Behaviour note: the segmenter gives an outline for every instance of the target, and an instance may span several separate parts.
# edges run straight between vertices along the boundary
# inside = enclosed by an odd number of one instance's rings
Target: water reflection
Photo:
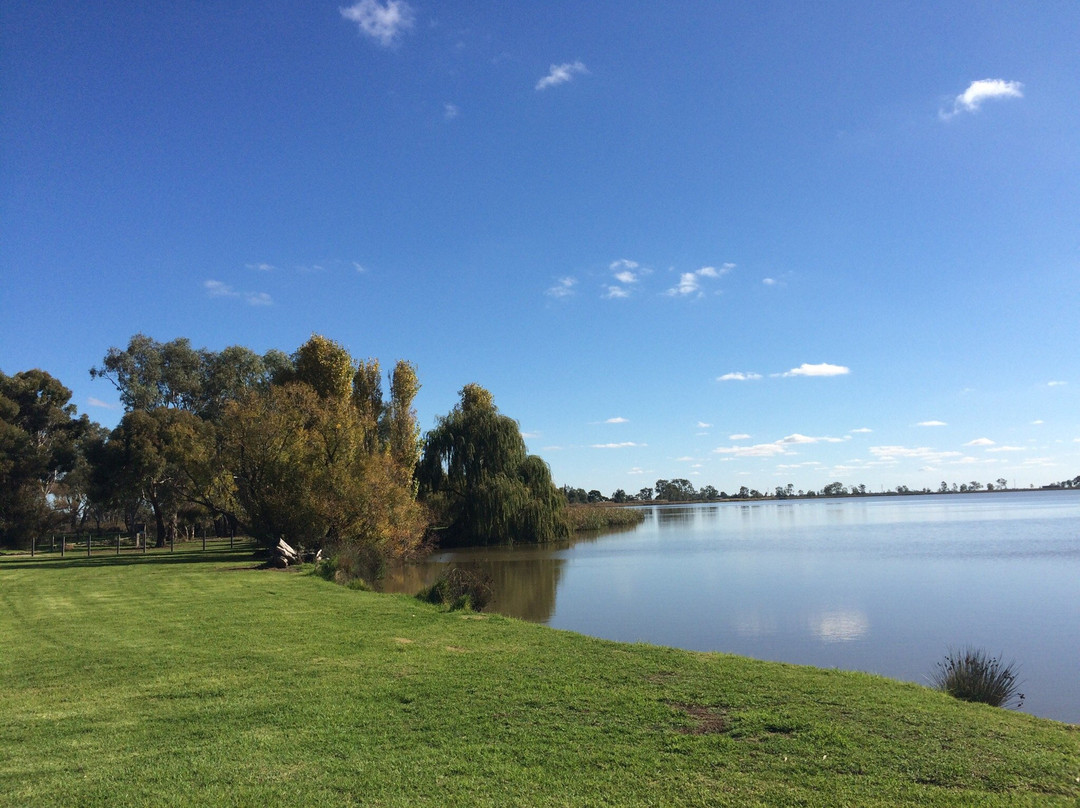
[[[825,642],[848,642],[861,639],[869,632],[870,624],[867,615],[860,611],[830,611],[811,617],[809,622],[812,633],[819,639]]]

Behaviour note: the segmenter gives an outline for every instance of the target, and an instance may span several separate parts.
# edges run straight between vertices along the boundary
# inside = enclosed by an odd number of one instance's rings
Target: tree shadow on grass
[[[123,549],[119,555],[104,545],[90,556],[86,556],[85,550],[70,550],[62,557],[58,551],[40,552],[33,556],[28,553],[17,555],[0,555],[0,570],[49,569],[125,566],[141,564],[161,565],[214,563],[255,564],[260,561],[260,548],[252,542],[245,541],[232,548],[210,546],[204,551],[199,543],[193,547],[182,546],[171,552],[168,548],[147,550],[146,554],[139,550]]]

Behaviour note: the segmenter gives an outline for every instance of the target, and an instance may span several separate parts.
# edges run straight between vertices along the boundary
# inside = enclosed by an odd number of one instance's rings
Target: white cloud
[[[895,460],[899,458],[909,459],[914,458],[930,462],[937,462],[941,460],[961,456],[962,453],[955,451],[941,451],[926,447],[917,447],[913,448],[891,445],[893,446],[878,446],[870,447],[870,453],[882,460]]]
[[[360,30],[363,34],[376,40],[385,48],[393,45],[401,32],[413,27],[415,15],[410,5],[402,0],[390,0],[384,5],[375,0],[362,0],[347,8],[339,8],[342,17],[358,24]]]
[[[561,298],[575,294],[573,287],[577,284],[577,279],[572,277],[565,277],[558,280],[557,284],[547,290],[545,294],[552,297]]]
[[[915,425],[922,427],[936,427],[947,426],[947,423],[939,420],[930,420],[926,421],[920,422]]]
[[[873,430],[869,428],[857,428],[850,431],[853,434],[873,433]]]
[[[637,275],[631,270],[623,270],[615,273],[614,277],[621,283],[628,284],[636,283],[638,279]]]
[[[1047,386],[1052,387],[1064,386],[1068,383],[1064,381],[1054,380],[1047,383]]]
[[[951,110],[942,110],[939,114],[942,119],[948,119],[962,112],[977,112],[984,100],[998,98],[1023,98],[1022,90],[1023,86],[1020,82],[997,79],[984,79],[972,82],[963,93],[955,97]]]
[[[1012,452],[1025,451],[1024,447],[1005,445],[987,449],[987,452],[992,452],[996,453],[1005,452]]]
[[[718,377],[717,381],[739,381],[758,380],[762,378],[760,374],[751,372],[747,373],[741,372],[731,372]]]
[[[631,270],[636,270],[640,267],[639,263],[628,259],[619,259],[609,264],[609,269],[614,272],[624,269]]]
[[[535,86],[535,90],[539,91],[571,81],[576,74],[588,74],[586,66],[579,60],[572,63],[564,63],[559,65],[551,64],[549,74],[540,79]]]
[[[718,454],[730,455],[734,457],[769,457],[780,455],[790,454],[787,448],[783,445],[779,443],[767,443],[748,446],[719,447],[713,450],[713,453]]]
[[[268,263],[262,262],[261,263],[247,264],[245,266],[246,268],[261,271],[271,271],[276,269],[276,267]]]
[[[361,273],[366,273],[367,269],[364,266],[357,262],[353,261],[352,265],[356,272]]]
[[[713,424],[700,421],[695,425],[699,429],[707,429],[712,427]]]
[[[695,295],[700,297],[703,293],[701,287],[701,278],[715,279],[727,274],[736,266],[732,263],[725,263],[719,269],[712,266],[706,266],[692,272],[681,273],[678,285],[667,290],[666,294],[670,296],[686,296]]]
[[[1045,422],[1041,419],[1036,419],[1031,422],[1031,425],[1041,425]]]
[[[261,292],[238,291],[229,285],[215,280],[208,280],[203,283],[209,297],[222,298],[234,298],[241,299],[250,305],[259,306],[272,305],[272,300],[269,294]]]
[[[627,423],[630,421],[626,418],[622,417],[614,417],[606,420],[605,423],[612,424],[620,424]]]
[[[763,284],[767,286],[776,286],[778,282],[775,278],[767,277],[762,280]]]
[[[682,457],[676,458],[676,462],[682,462],[691,463],[696,459],[687,455]]]
[[[647,444],[632,442],[621,442],[619,443],[593,444],[590,448],[603,449],[611,449],[628,448],[645,447]]]
[[[851,370],[847,367],[825,363],[815,364],[803,363],[803,364],[782,374],[782,376],[787,377],[803,376],[810,377],[829,377],[849,374]]]
[[[602,296],[607,299],[622,299],[630,296],[630,292],[629,290],[619,286],[607,286],[607,292]]]
[[[89,397],[87,400],[88,405],[93,407],[109,409],[118,409],[119,405],[115,403],[109,403],[95,397]]]
[[[743,433],[737,433],[735,434],[729,435],[729,440],[747,440],[753,437],[749,434]]]
[[[781,439],[778,443],[791,444],[809,444],[822,442],[829,443],[841,443],[850,438],[824,437],[814,437],[803,435],[798,433],[794,433]]]
[[[443,110],[444,119],[448,120],[452,120],[458,117],[460,113],[460,109],[457,105],[450,103],[444,103]]]
[[[983,437],[975,439],[964,444],[966,446],[993,446],[996,442],[988,438]]]

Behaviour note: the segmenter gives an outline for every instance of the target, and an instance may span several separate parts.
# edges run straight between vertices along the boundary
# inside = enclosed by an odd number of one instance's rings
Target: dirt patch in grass
[[[717,734],[727,732],[730,726],[726,709],[691,704],[669,703],[669,706],[683,713],[695,722],[693,725],[679,727],[675,730],[681,733],[694,735]]]

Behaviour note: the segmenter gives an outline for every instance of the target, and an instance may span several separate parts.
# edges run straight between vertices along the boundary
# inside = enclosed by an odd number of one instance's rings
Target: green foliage
[[[958,651],[950,651],[943,661],[938,662],[932,680],[937,688],[961,700],[989,704],[996,707],[1009,706],[1016,700],[1018,709],[1023,704],[1024,696],[1018,692],[1019,684],[1014,663],[1005,664],[997,657],[992,656],[983,650],[966,646]]]
[[[76,465],[79,455],[79,442],[92,426],[86,416],[76,418],[76,408],[70,404],[71,391],[43,370],[29,370],[9,376],[0,371],[0,546],[29,546],[32,536],[42,536],[57,517],[51,502],[59,491],[61,481]]]
[[[490,544],[549,541],[566,536],[565,498],[552,482],[549,467],[538,457],[528,455],[517,422],[498,412],[488,391],[475,383],[462,388],[460,402],[427,436],[418,473],[421,494],[436,512],[442,526],[440,542],[444,544]]]
[[[567,508],[567,520],[572,531],[587,530],[597,530],[613,527],[633,526],[641,523],[645,517],[644,511],[637,508],[616,507],[593,504],[574,504]]]
[[[343,400],[348,398],[351,392],[354,373],[353,361],[347,350],[338,343],[320,335],[314,334],[296,352],[293,358],[295,369],[293,380],[306,384],[312,388],[320,397]]]
[[[491,577],[480,569],[454,566],[440,574],[433,584],[417,593],[416,597],[420,600],[428,603],[445,606],[451,610],[465,610],[482,611],[490,601],[493,593],[493,583]]]

